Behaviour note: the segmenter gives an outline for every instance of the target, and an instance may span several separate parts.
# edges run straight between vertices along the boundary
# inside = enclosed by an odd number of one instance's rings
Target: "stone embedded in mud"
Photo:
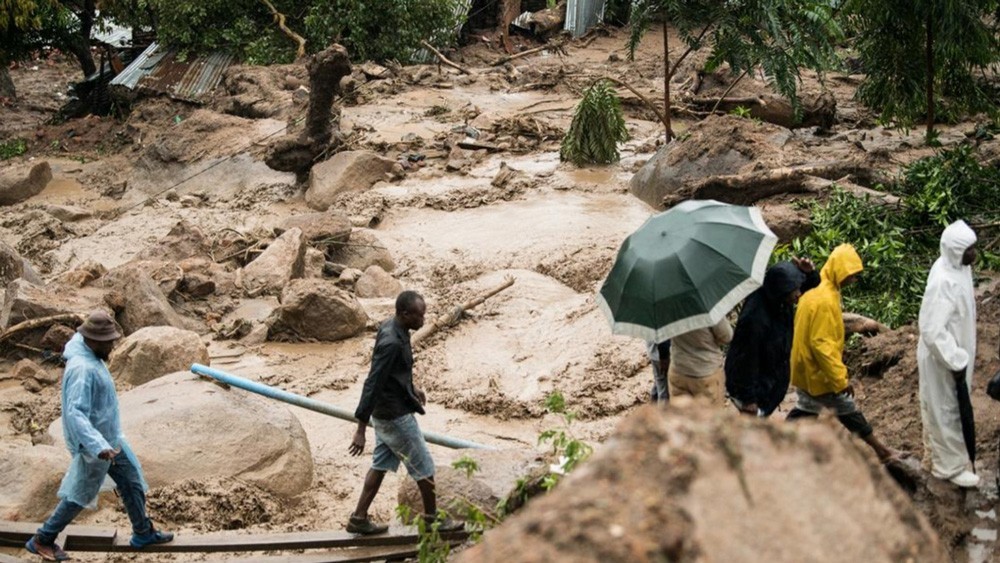
[[[5,288],[7,284],[16,279],[21,278],[24,271],[24,260],[16,250],[0,240],[0,289]]]
[[[187,322],[175,311],[157,283],[146,273],[137,269],[128,270],[127,281],[122,287],[121,294],[123,302],[123,307],[117,318],[126,334],[133,333],[146,326],[169,326],[186,329],[190,327],[192,323]]]
[[[434,478],[438,508],[447,511],[452,518],[465,519],[469,511],[471,503],[488,515],[495,516],[495,508],[500,499],[486,483],[474,474],[470,477],[464,472],[449,466],[436,466]],[[415,481],[411,479],[402,479],[397,494],[397,504],[409,507],[412,514],[423,514],[422,498]]]
[[[625,419],[596,453],[548,494],[531,501],[521,512],[484,536],[483,542],[458,555],[458,562],[637,561],[789,561],[944,562],[950,558],[927,521],[893,480],[882,470],[864,445],[827,421],[794,424],[750,418],[706,408],[697,401],[677,401],[668,410],[646,405]]]
[[[58,501],[56,494],[63,476],[69,465],[70,458],[65,448],[48,445],[31,446],[30,444],[2,441],[0,445],[0,475],[5,476],[0,481],[0,520],[17,521],[42,521],[52,510]]]
[[[292,228],[299,228],[305,241],[312,242],[325,241],[327,245],[334,242],[346,242],[350,239],[352,227],[349,218],[338,212],[331,211],[327,212],[309,213],[291,216],[285,219],[275,231],[277,236]]]
[[[43,161],[34,165],[27,163],[15,165],[0,172],[0,205],[12,205],[18,203],[42,192],[52,179],[52,172],[48,161]]]
[[[47,205],[43,207],[44,211],[61,221],[68,222],[75,222],[92,217],[93,213],[86,209],[74,206],[64,205]]]
[[[630,192],[638,198],[656,209],[663,208],[663,198],[679,190],[685,186],[712,176],[736,174],[752,163],[768,165],[767,159],[779,158],[782,139],[787,130],[771,124],[761,124],[733,116],[711,116],[688,129],[689,137],[682,142],[676,142],[665,145],[634,175],[629,185]],[[725,197],[716,197],[721,201],[726,201]]]
[[[223,478],[236,478],[251,483],[283,497],[292,497],[307,489],[312,483],[313,465],[308,439],[297,418],[282,404],[236,388],[224,389],[187,372],[177,372],[159,378],[121,394],[119,400],[123,430],[142,464],[145,475],[151,487],[161,487],[188,480],[206,481]],[[49,426],[49,433],[58,444],[62,443],[61,418]]]
[[[324,252],[311,246],[307,246],[305,254],[303,278],[324,278],[324,270],[326,263],[326,257]]]
[[[331,282],[318,279],[291,280],[281,295],[281,304],[272,314],[268,321],[269,326],[268,339],[335,341],[357,335],[363,331],[368,321],[368,317],[362,306],[353,295],[336,287]]]
[[[392,272],[395,268],[395,264],[391,254],[385,246],[369,229],[357,229],[352,232],[350,245],[341,245],[332,249],[328,252],[328,261],[363,271],[373,265],[377,265],[387,272]]]
[[[141,385],[166,374],[189,369],[192,363],[209,364],[209,352],[197,333],[168,326],[153,326],[143,328],[124,338],[110,355],[109,368],[115,380],[133,385]]]
[[[192,257],[208,257],[209,244],[201,230],[185,220],[181,220],[165,236],[154,244],[142,250],[135,256],[134,260],[139,261],[143,260],[158,261],[180,261]]]
[[[61,376],[58,370],[48,371],[34,362],[28,359],[24,359],[15,364],[13,370],[14,378],[20,380],[26,389],[33,392],[38,392],[42,388],[56,383],[60,380]]]
[[[183,277],[177,289],[190,297],[204,297],[210,294],[224,295],[232,293],[236,289],[234,273],[226,269],[224,265],[217,263],[210,259],[193,257],[180,261],[178,265],[183,273]]]
[[[402,284],[394,278],[378,265],[373,265],[368,267],[355,283],[355,292],[359,298],[363,298],[396,297],[402,290]]]
[[[312,208],[325,212],[336,200],[339,194],[346,192],[367,190],[379,181],[385,180],[387,174],[391,174],[395,161],[367,151],[345,151],[336,154],[330,159],[311,167],[309,185],[305,195],[306,203]]]
[[[242,285],[245,291],[256,294],[263,293],[280,293],[292,279],[301,278],[304,271],[305,245],[302,232],[299,228],[291,228],[280,236],[267,247],[264,252],[245,267],[242,273]]]
[[[56,354],[61,355],[66,345],[69,341],[77,332],[73,329],[61,324],[51,325],[44,334],[39,345],[44,349],[49,350]]]
[[[27,320],[56,315],[85,312],[101,308],[101,296],[93,292],[66,292],[53,288],[36,285],[21,279],[17,279],[7,285],[2,311],[0,311],[0,328],[6,328]]]
[[[104,265],[92,259],[89,259],[84,262],[73,269],[60,274],[54,281],[55,284],[79,288],[84,287],[107,274],[108,272]]]
[[[169,261],[155,260],[134,260],[121,265],[111,270],[103,276],[103,285],[114,290],[124,292],[129,284],[133,283],[137,276],[145,275],[151,278],[157,285],[164,296],[170,297],[177,289],[183,277],[184,273],[178,264]]]

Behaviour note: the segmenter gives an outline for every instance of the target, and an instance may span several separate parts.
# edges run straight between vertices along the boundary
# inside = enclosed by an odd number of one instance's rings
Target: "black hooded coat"
[[[726,390],[728,394],[745,404],[755,403],[765,416],[770,415],[781,403],[788,389],[790,377],[790,358],[794,320],[794,306],[786,303],[786,296],[798,287],[803,293],[819,285],[820,275],[815,271],[805,274],[795,264],[786,261],[777,263],[767,270],[762,287],[747,297],[738,319],[725,361]]]

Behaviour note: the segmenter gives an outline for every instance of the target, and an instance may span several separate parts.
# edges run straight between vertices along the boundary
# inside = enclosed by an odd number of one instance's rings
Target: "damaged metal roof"
[[[110,84],[126,87],[133,90],[163,94],[175,99],[198,103],[202,103],[205,97],[212,92],[221,81],[223,73],[234,61],[234,57],[229,54],[218,52],[202,56],[191,56],[183,61],[178,60],[176,50],[164,48],[154,42],[127,67],[112,80]]]
[[[604,21],[603,20],[606,0],[568,0],[566,16],[564,29],[568,31],[575,37],[580,37],[590,28]]]

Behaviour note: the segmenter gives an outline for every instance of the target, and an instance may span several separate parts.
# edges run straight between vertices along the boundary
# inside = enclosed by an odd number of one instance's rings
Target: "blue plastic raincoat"
[[[122,433],[117,396],[113,379],[104,362],[98,358],[86,344],[80,334],[76,334],[66,345],[63,355],[67,362],[62,381],[62,409],[63,429],[66,446],[73,457],[69,468],[63,479],[58,493],[58,497],[82,506],[96,507],[95,502],[112,463],[98,458],[100,452],[108,449],[121,450],[138,469],[143,489],[148,490],[140,465]]]

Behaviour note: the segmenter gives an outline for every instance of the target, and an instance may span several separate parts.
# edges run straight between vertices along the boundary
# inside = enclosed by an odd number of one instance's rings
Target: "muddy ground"
[[[651,375],[641,342],[611,335],[593,296],[621,240],[655,211],[628,193],[628,180],[662,143],[661,124],[636,97],[622,90],[630,139],[622,148],[622,161],[615,166],[580,169],[558,162],[558,144],[582,89],[601,75],[620,77],[655,99],[663,83],[662,34],[649,32],[632,63],[625,59],[625,33],[611,30],[568,44],[562,54],[547,52],[499,66],[489,65],[502,55],[479,43],[456,55],[476,72],[471,78],[434,65],[407,67],[364,82],[340,101],[341,126],[349,145],[406,161],[409,153],[421,159],[400,179],[342,199],[335,205],[391,252],[399,281],[427,296],[429,316],[440,313],[513,275],[515,285],[474,310],[461,324],[433,337],[417,355],[416,376],[431,402],[423,427],[504,448],[542,452],[537,435],[558,422],[541,408],[545,394],[559,389],[582,418],[576,424],[579,436],[598,444],[621,418],[646,401]],[[72,62],[55,57],[11,71],[21,102],[1,109],[0,139],[25,138],[30,152],[1,166],[45,158],[52,166],[54,179],[41,194],[2,211],[0,238],[26,256],[47,280],[92,259],[112,269],[165,235],[182,218],[221,241],[227,229],[248,236],[266,232],[290,215],[309,212],[294,176],[269,170],[262,162],[264,140],[294,128],[305,107],[289,90],[273,89],[266,108],[234,111],[234,98],[221,91],[205,108],[157,97],[141,100],[127,119],[88,117],[60,123],[47,122],[61,102],[67,79],[75,78]],[[353,426],[309,411],[295,410],[309,438],[316,467],[313,488],[290,503],[241,483],[186,483],[150,491],[153,518],[182,533],[232,529],[292,531],[338,528],[352,508],[369,459],[346,456]],[[227,298],[205,303],[175,303],[178,310],[202,324],[215,368],[275,384],[352,410],[356,403],[370,356],[373,332],[333,344],[291,343],[242,344],[218,338],[209,328],[215,321],[264,314],[274,299]],[[914,329],[907,328],[866,341],[849,358],[860,378],[859,402],[887,444],[921,456]],[[759,155],[763,163],[792,164],[862,156],[888,170],[931,153],[919,136],[882,129],[851,99],[860,77],[837,74],[826,81],[837,102],[839,121],[830,133],[808,128],[792,130],[781,154]],[[996,467],[1000,409],[982,392],[988,375],[997,370],[997,327],[1000,309],[991,292],[983,295],[977,380],[974,392],[983,467]],[[56,388],[30,394],[16,381],[0,377],[0,440],[25,441],[59,414]],[[487,133],[496,151],[451,151],[444,142],[470,128]],[[389,477],[372,510],[376,519],[393,518],[399,475]],[[128,526],[120,508],[107,505],[80,517],[79,524]],[[759,202],[775,216],[803,217],[796,194]],[[91,216],[75,223],[52,222],[42,210],[51,205],[83,207]],[[942,527],[957,559],[965,559],[968,530]],[[374,321],[391,315],[392,299],[367,299],[362,302]],[[693,56],[674,80],[678,91],[689,86],[704,53]],[[733,78],[724,71],[707,79],[700,95],[721,94]],[[962,140],[972,124],[942,127],[941,140],[946,146]],[[751,96],[766,90],[759,77],[741,81],[732,96]],[[520,172],[520,181],[497,189],[490,184],[505,166]],[[257,69],[277,82],[288,76],[305,76],[300,67]],[[678,134],[697,124],[697,117],[682,112],[674,123]],[[458,455],[453,451],[431,446],[439,465]],[[81,560],[128,560],[130,556],[77,554]],[[17,352],[0,362],[0,373],[10,372]],[[819,90],[817,79],[805,75],[804,90]]]

